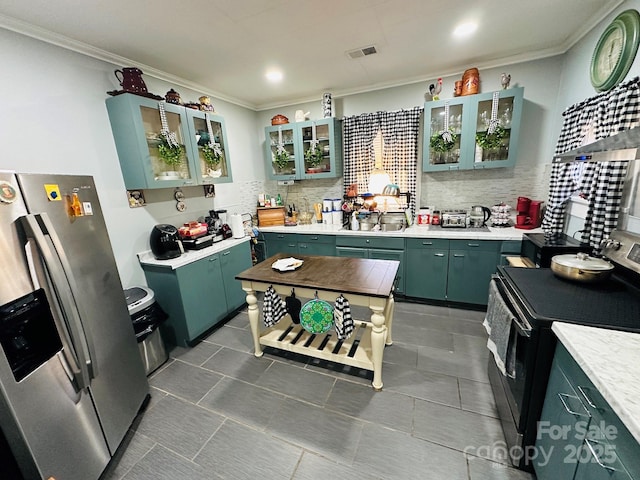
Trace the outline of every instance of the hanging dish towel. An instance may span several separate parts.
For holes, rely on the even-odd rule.
[[[290,296],[285,298],[286,309],[288,314],[290,315],[292,320],[294,324],[300,324],[300,314],[302,305],[300,300],[296,296],[293,288]]]
[[[265,326],[270,327],[279,322],[287,313],[285,302],[280,297],[272,286],[269,286],[264,295],[263,306],[263,319]]]
[[[334,323],[338,340],[344,340],[350,337],[354,329],[354,323],[350,308],[349,301],[341,294],[336,300],[334,310]]]
[[[517,335],[511,324],[513,316],[510,311],[509,308],[503,300],[494,282],[492,281],[489,288],[489,297],[487,313],[483,324],[489,336],[487,343],[487,347],[492,353],[496,363],[502,374],[511,378],[515,378],[515,367],[516,349],[514,336]]]

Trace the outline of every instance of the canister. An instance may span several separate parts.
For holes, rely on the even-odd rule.
[[[332,199],[323,199],[323,212],[331,212],[333,209],[333,203]]]
[[[337,198],[336,199],[332,199],[332,211],[341,210],[342,204],[342,203],[341,199]]]
[[[426,226],[430,224],[431,222],[431,211],[428,209],[419,209],[417,215],[417,225],[422,226]]]
[[[343,213],[341,209],[339,210],[334,210],[332,213],[332,222],[330,222],[334,225],[342,225],[343,215]]]

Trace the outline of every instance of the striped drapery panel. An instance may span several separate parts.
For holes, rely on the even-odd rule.
[[[588,200],[588,210],[582,240],[599,250],[600,242],[616,227],[626,172],[626,162],[572,163],[557,163],[552,166],[548,203],[542,227],[546,233],[557,233],[563,231],[566,204],[571,196],[577,194]],[[555,153],[560,154],[596,140],[616,134],[624,130],[637,127],[640,123],[640,77],[636,77],[607,92],[603,92],[568,108],[563,114],[564,120]]]
[[[415,214],[417,176],[418,144],[420,131],[419,124],[423,107],[416,107],[392,112],[378,112],[346,117],[343,120],[344,158],[344,189],[345,193],[351,184],[357,184],[359,193],[367,192],[369,177],[375,166],[373,139],[380,128],[382,132],[384,143],[384,149],[382,157],[382,167],[390,176],[393,183],[397,184],[402,192],[409,192],[411,197],[409,206],[412,216]]]

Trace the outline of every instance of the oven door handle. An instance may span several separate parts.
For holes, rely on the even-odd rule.
[[[515,300],[505,286],[503,281],[499,275],[495,274],[491,277],[496,283],[497,288],[508,308],[516,314],[512,316],[512,321],[515,325],[519,334],[528,338],[531,337],[532,328],[530,324],[528,323],[524,314],[517,304]]]

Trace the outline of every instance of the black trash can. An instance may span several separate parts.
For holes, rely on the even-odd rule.
[[[153,291],[147,287],[132,287],[124,291],[129,311],[132,321],[140,353],[145,369],[147,376],[156,370],[168,360],[168,355],[159,328],[160,323],[166,320],[167,316],[160,306],[155,302]]]

